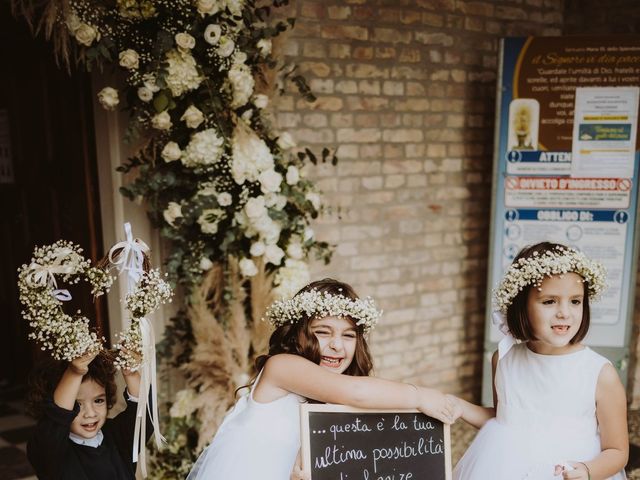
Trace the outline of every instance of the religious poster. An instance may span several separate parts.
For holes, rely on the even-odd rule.
[[[639,149],[638,144],[638,107],[640,79],[640,36],[583,37],[506,38],[502,43],[500,76],[498,80],[496,139],[494,154],[494,191],[489,276],[489,289],[495,288],[515,256],[523,247],[542,241],[551,241],[571,246],[602,262],[607,270],[608,288],[600,301],[591,305],[591,327],[585,342],[607,356],[621,369],[625,368],[635,289],[636,239]],[[502,335],[491,323],[491,298],[487,297],[486,348],[488,358]],[[490,371],[489,364],[485,369],[485,380]],[[490,394],[485,381],[485,398]]]

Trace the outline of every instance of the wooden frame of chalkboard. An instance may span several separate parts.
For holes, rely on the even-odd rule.
[[[452,480],[452,470],[449,426],[416,410],[370,410],[330,404],[301,404],[300,409],[301,431],[301,453],[303,469],[312,480]]]

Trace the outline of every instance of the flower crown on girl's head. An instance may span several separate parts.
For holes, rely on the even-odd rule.
[[[597,299],[605,289],[606,269],[601,263],[590,259],[581,252],[569,247],[558,246],[543,253],[533,252],[533,256],[519,259],[509,267],[500,284],[494,291],[494,305],[502,314],[506,314],[509,306],[517,295],[526,287],[530,285],[539,288],[545,278],[554,275],[560,275],[572,272],[581,276],[588,284],[588,295],[591,300]]]
[[[362,326],[364,333],[368,333],[375,327],[383,312],[376,307],[373,299],[369,297],[353,300],[344,296],[323,292],[314,289],[300,293],[288,300],[279,300],[273,303],[267,310],[264,319],[276,328],[288,324],[294,324],[304,317],[311,318],[319,318],[332,316],[341,317],[349,317],[353,319],[357,326]]]

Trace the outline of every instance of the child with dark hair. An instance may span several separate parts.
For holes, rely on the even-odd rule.
[[[544,242],[523,249],[514,260],[494,294],[495,318],[504,337],[493,357],[493,384],[494,408],[483,408],[459,399],[457,415],[481,430],[454,470],[454,480],[552,480],[557,478],[591,480],[621,480],[626,478],[623,470],[628,458],[628,440],[625,391],[615,369],[608,360],[581,343],[588,331],[590,323],[589,301],[597,298],[605,289],[605,271],[601,264],[591,260],[582,253],[559,244]]]
[[[49,361],[36,370],[31,379],[29,409],[39,420],[34,432],[27,445],[27,455],[40,480],[135,480],[136,464],[132,461],[137,402],[140,384],[140,373],[122,371],[127,388],[125,393],[126,409],[111,420],[107,418],[108,411],[115,404],[116,388],[113,361],[108,352],[102,351],[87,354],[70,362]],[[152,429],[149,421],[146,434],[151,435]]]
[[[276,328],[270,338],[268,354],[256,359],[257,376],[249,392],[239,400],[223,422],[212,442],[202,454],[189,475],[187,480],[226,480],[245,479],[280,480],[303,477],[300,466],[295,464],[300,445],[299,405],[308,400],[366,408],[417,409],[428,415],[449,423],[453,408],[442,393],[436,390],[370,377],[372,363],[365,336],[375,325],[381,314],[370,299],[360,299],[349,285],[332,279],[326,279],[308,284],[291,299],[276,302],[267,310],[266,319]]]

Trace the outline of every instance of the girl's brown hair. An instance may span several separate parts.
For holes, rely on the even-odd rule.
[[[317,364],[321,363],[321,355],[317,338],[310,330],[310,323],[315,317],[305,316],[295,323],[283,325],[277,328],[272,334],[269,341],[269,350],[267,354],[259,356],[255,363],[256,371],[260,371],[271,356],[282,353],[287,353],[299,355]],[[372,358],[365,338],[362,325],[356,327],[356,346],[353,360],[343,374],[355,376],[368,376],[373,367]],[[345,283],[329,278],[313,282],[302,288],[296,295],[313,290],[323,293],[325,292],[332,295],[341,296],[354,300],[359,298],[352,287]],[[346,316],[350,320],[355,324],[355,320]]]
[[[536,340],[532,330],[531,324],[527,314],[527,302],[529,294],[533,285],[526,285],[515,297],[507,310],[507,324],[510,331],[514,338],[523,341]],[[569,344],[574,344],[580,342],[587,334],[590,324],[589,287],[587,280],[583,279],[583,311],[581,324],[575,336],[570,340]],[[535,256],[539,256],[549,251],[553,251],[559,248],[566,249],[567,247],[560,244],[548,242],[543,242],[527,247],[521,250],[513,261],[513,265],[522,258],[528,259]]]
[[[36,418],[41,418],[44,413],[44,404],[47,399],[51,399],[58,384],[70,362],[56,360],[48,356],[37,365],[30,375],[28,384],[29,388],[26,401],[26,408],[28,413]],[[115,381],[115,370],[112,355],[109,351],[102,350],[88,366],[89,370],[83,377],[82,382],[92,379],[105,389],[107,408],[110,409],[115,404],[117,388]]]

